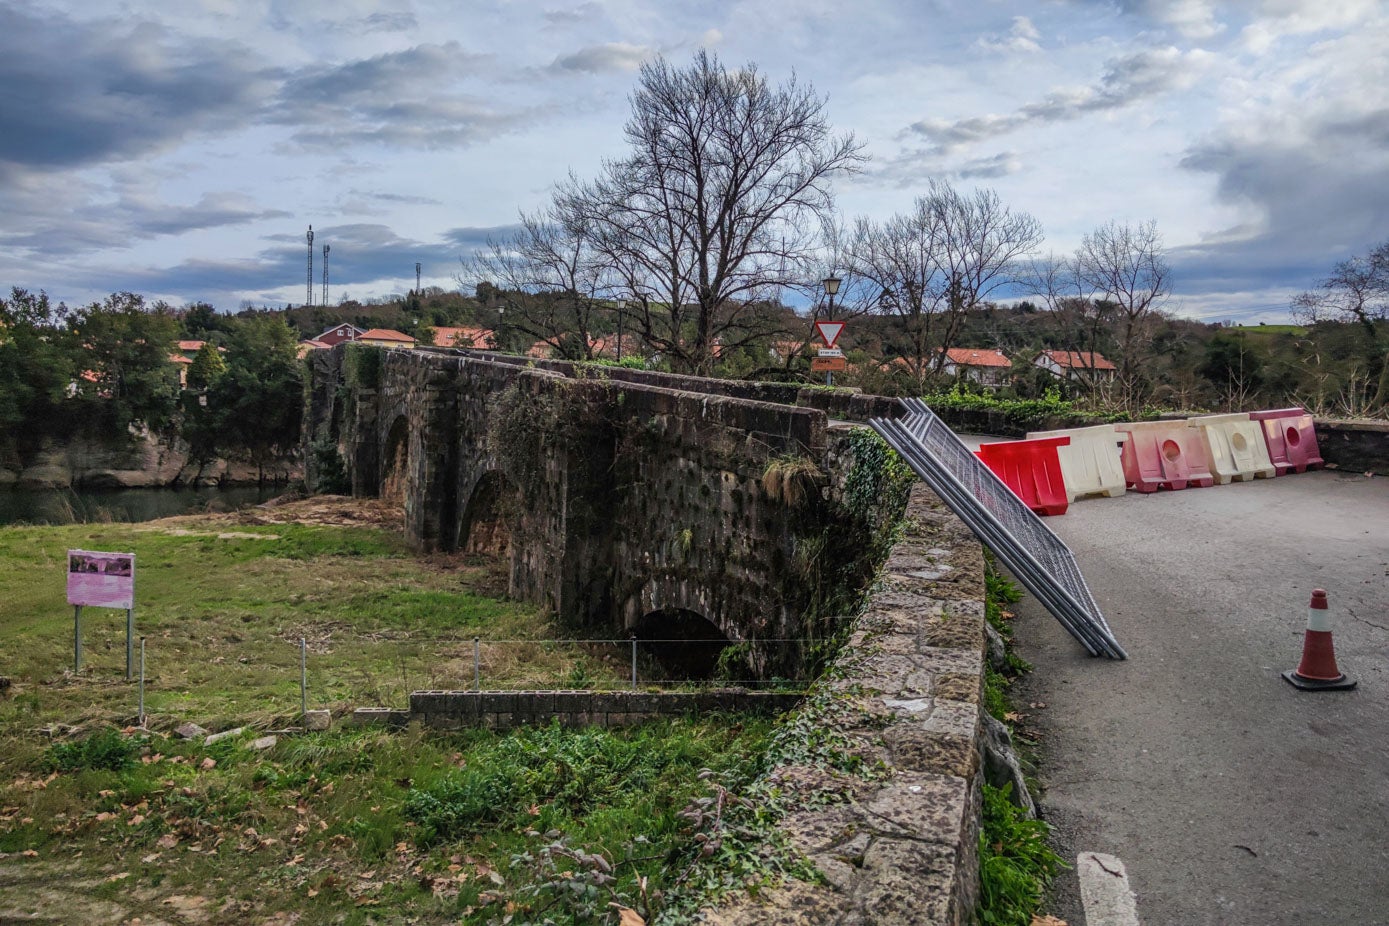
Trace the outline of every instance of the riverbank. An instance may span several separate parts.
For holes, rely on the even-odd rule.
[[[262,466],[219,459],[202,463],[190,461],[187,446],[180,440],[168,440],[144,432],[122,444],[80,439],[47,445],[0,461],[0,490],[40,491],[79,488],[85,490],[256,485],[268,483],[284,485],[303,479],[303,465],[295,459],[277,459]]]

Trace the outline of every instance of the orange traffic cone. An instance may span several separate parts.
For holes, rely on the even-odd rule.
[[[1282,676],[1291,684],[1302,690],[1313,691],[1353,689],[1357,683],[1340,672],[1336,663],[1329,618],[1327,592],[1316,588],[1312,593],[1301,661],[1296,669],[1283,672]]]

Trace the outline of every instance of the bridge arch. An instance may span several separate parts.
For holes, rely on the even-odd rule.
[[[466,553],[481,554],[508,558],[511,551],[511,535],[520,511],[521,500],[519,488],[499,469],[490,469],[483,472],[474,483],[464,510],[459,527],[458,541],[459,549]]]
[[[638,641],[641,649],[655,658],[670,679],[706,679],[713,676],[721,655],[733,643],[716,624],[698,612],[678,607],[668,607],[647,612],[631,626],[630,631]]]
[[[382,499],[399,503],[403,505],[406,499],[410,459],[411,428],[408,416],[402,413],[395,418],[386,434],[381,462],[381,475],[379,495]]]

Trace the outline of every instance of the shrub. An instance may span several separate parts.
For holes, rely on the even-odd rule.
[[[63,771],[98,770],[119,771],[134,766],[141,744],[125,737],[118,731],[108,728],[77,741],[56,744],[49,749],[44,761],[45,769],[51,771]]]

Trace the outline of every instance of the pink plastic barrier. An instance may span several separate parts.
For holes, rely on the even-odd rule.
[[[1280,476],[1290,471],[1301,473],[1307,469],[1324,466],[1324,461],[1320,454],[1312,417],[1301,408],[1289,408],[1250,413],[1250,420],[1260,423],[1271,460]]]
[[[1185,420],[1170,421],[1117,423],[1116,431],[1128,432],[1130,437],[1123,447],[1121,458],[1127,485],[1139,492],[1152,493],[1161,488],[1180,490],[1191,486],[1208,487],[1214,484],[1214,479],[1203,443],[1197,430],[1188,427]]]
[[[1068,510],[1069,500],[1056,447],[1070,445],[1070,436],[984,444],[980,445],[977,455],[1032,511],[1044,515],[1062,515]]]

